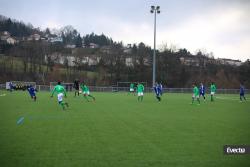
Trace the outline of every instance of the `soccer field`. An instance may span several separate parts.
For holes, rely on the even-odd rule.
[[[65,111],[58,105],[56,97],[50,98],[49,92],[37,92],[38,99],[36,103],[32,101],[27,92],[15,92],[11,93],[0,91],[0,95],[5,92],[6,96],[0,96],[0,167],[43,167],[47,166],[56,167],[162,167],[170,166],[189,167],[200,166],[215,167],[250,167],[250,155],[224,155],[223,146],[228,144],[237,145],[250,145],[250,101],[239,103],[239,95],[219,95],[214,103],[201,101],[201,105],[190,105],[191,99],[191,94],[164,94],[161,103],[157,102],[153,94],[145,94],[143,102],[138,102],[137,97],[126,93],[92,93],[96,98],[96,102],[86,102],[82,96],[75,98],[72,93],[68,93],[68,98],[64,98],[71,106]]]

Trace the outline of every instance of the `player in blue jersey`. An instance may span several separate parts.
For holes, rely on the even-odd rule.
[[[199,92],[199,96],[202,96],[205,102],[206,97],[205,99],[205,85],[204,87],[203,83],[200,84]]]
[[[154,91],[156,95],[157,100],[160,102],[161,100],[161,91],[160,84],[159,86],[156,82],[153,88],[154,88]]]
[[[37,98],[36,95],[36,89],[31,85],[30,84],[27,88],[28,91],[31,97],[35,102]]]
[[[240,102],[242,102],[242,99],[243,97],[246,102],[245,93],[245,89],[243,85],[241,83],[240,88]]]
[[[12,92],[14,88],[13,83],[11,82],[9,82],[9,91]]]

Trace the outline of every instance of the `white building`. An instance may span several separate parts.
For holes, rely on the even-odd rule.
[[[18,42],[18,40],[17,40],[13,37],[11,37],[10,33],[7,31],[5,31],[1,33],[0,38],[2,41],[6,41],[6,43],[14,45],[12,44],[14,44]]]
[[[94,43],[90,43],[89,46],[91,48],[99,48],[99,45]]]
[[[32,41],[33,40],[37,41],[41,39],[41,36],[40,35],[35,33],[35,34],[30,35],[27,39],[28,41]]]
[[[226,65],[239,66],[243,64],[244,63],[239,60],[225,59],[217,58],[219,59],[217,59],[219,63]]]
[[[133,66],[133,61],[132,57],[128,57],[126,58],[125,59],[125,65],[130,67]]]
[[[10,37],[11,36],[9,32],[7,31],[5,31],[1,33],[1,40],[6,41],[8,37]]]
[[[70,49],[76,48],[76,45],[72,44],[68,44],[64,47],[67,48],[72,48]]]
[[[6,40],[7,43],[10,44],[14,45],[15,44],[18,42],[15,38],[11,37],[8,37]]]
[[[91,66],[93,65],[97,65],[100,61],[101,58],[94,55],[89,55],[91,56],[84,56],[82,59],[82,63],[87,64]]]
[[[55,38],[50,38],[49,41],[53,43],[59,42],[63,42],[63,39],[60,37],[53,37]]]
[[[199,66],[200,64],[200,63],[199,59],[198,59],[194,57],[180,57],[180,60],[181,64],[189,66]]]

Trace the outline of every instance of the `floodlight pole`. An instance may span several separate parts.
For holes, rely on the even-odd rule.
[[[153,76],[152,87],[154,87],[156,76],[155,77],[156,73],[156,11],[154,11],[154,44],[153,59]]]
[[[155,7],[156,6],[151,6],[151,13],[154,13],[154,44],[153,59],[153,67],[152,74],[153,72],[152,77],[153,77],[152,80],[152,87],[153,87],[156,81],[156,14],[159,14],[160,12],[160,8],[159,6]]]

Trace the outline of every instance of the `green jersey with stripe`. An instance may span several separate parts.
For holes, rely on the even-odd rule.
[[[52,97],[55,91],[57,94],[62,93],[64,93],[66,96],[66,92],[63,86],[59,85],[56,85],[53,90],[52,93]]]
[[[215,84],[211,84],[210,88],[211,92],[215,92],[216,91],[216,87]]]

